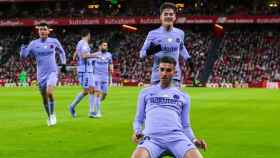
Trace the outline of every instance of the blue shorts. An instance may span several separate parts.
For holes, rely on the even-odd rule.
[[[58,79],[58,72],[52,72],[48,73],[42,77],[38,79],[39,88],[42,90],[46,88],[48,87],[46,86],[56,86]]]
[[[146,136],[138,145],[137,148],[144,148],[149,152],[150,158],[158,158],[163,152],[168,150],[169,151],[177,158],[184,158],[184,156],[188,151],[192,149],[196,149],[195,145],[185,136],[181,136],[181,137],[177,139],[175,137],[175,141],[171,141],[167,142],[163,141],[164,139],[165,138],[160,139],[149,137]]]
[[[81,72],[79,72],[78,75],[80,85],[85,89],[91,87],[93,87],[93,73]]]
[[[94,89],[106,94],[107,94],[108,90],[108,82],[106,81],[94,81]]]

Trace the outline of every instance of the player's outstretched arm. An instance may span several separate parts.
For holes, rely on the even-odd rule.
[[[162,49],[161,50],[161,46],[162,45],[158,44],[151,43],[149,47],[146,52],[147,56],[153,55],[161,51]]]
[[[21,45],[20,50],[20,58],[26,58],[27,57],[26,52],[26,46],[25,45]]]
[[[92,58],[98,58],[98,55],[96,53],[92,53],[86,52],[84,53],[82,53],[82,57],[83,59]]]
[[[132,137],[133,142],[135,142],[143,136],[142,131],[142,126],[144,122],[145,118],[145,99],[143,91],[139,94],[137,108],[137,110],[134,122],[133,124],[134,134]]]
[[[58,49],[60,54],[59,53],[60,56],[61,64],[64,65],[66,64],[66,55],[64,54],[66,54],[60,42],[56,39],[57,49]]]
[[[56,39],[57,49],[59,50],[59,54],[61,62],[61,72],[66,73],[67,73],[66,64],[66,55],[64,54],[66,54],[60,42]]]
[[[32,53],[31,49],[32,51],[33,42],[30,42],[28,46],[24,45],[25,44],[21,45],[20,52],[20,58],[27,58],[29,55],[30,54]]]
[[[206,142],[204,141],[206,140],[201,139],[197,139],[195,136],[193,131],[190,125],[190,99],[187,95],[186,102],[187,103],[183,106],[182,115],[181,114],[182,118],[182,127],[183,125],[185,135],[197,146],[195,147],[206,150],[207,148],[208,147]]]
[[[152,55],[160,51],[161,51],[161,47],[160,44],[157,44],[153,42],[153,37],[154,39],[153,35],[154,36],[152,32],[149,32],[146,39],[145,40],[145,41],[142,48],[141,47],[140,54],[140,58],[142,59],[146,57],[147,56]]]
[[[181,36],[180,47],[179,52],[180,56],[182,56],[185,61],[188,62],[191,58],[191,57],[187,49],[186,49],[184,40],[185,38],[185,33],[183,32],[181,32]]]
[[[186,103],[187,104],[183,105],[182,113],[181,116],[182,124],[184,131],[185,135],[192,141],[195,140],[195,136],[190,124],[190,100],[189,96],[185,95],[186,99]]]

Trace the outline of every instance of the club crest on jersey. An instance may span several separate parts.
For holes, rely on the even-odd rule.
[[[176,42],[179,43],[180,43],[180,39],[178,38],[176,38]]]
[[[55,47],[51,44],[50,47],[52,49]]]
[[[177,96],[176,94],[172,97],[175,99],[179,99],[180,98],[178,94]]]

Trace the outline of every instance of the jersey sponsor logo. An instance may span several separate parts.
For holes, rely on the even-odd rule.
[[[53,53],[52,51],[48,51],[46,52],[38,52],[38,55],[41,56],[47,56]]]
[[[168,105],[173,106],[171,105],[176,106],[182,106],[183,104],[183,102],[181,100],[168,97],[151,97],[150,99],[150,103],[154,104],[163,105]]]
[[[100,65],[108,64],[108,62],[106,61],[97,61],[96,63]]]
[[[109,57],[99,57],[96,61],[96,63],[101,65],[106,64],[108,64],[110,59]]]
[[[178,47],[169,47],[165,45],[165,46],[162,47],[162,50],[168,52],[174,52],[178,50]]]

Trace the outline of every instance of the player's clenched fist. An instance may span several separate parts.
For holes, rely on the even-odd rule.
[[[197,139],[192,142],[197,146],[195,147],[206,150],[208,146],[206,142],[202,139]]]
[[[136,144],[140,144],[139,143],[142,139],[143,138],[143,134],[138,134],[134,133],[132,136],[132,142]]]

